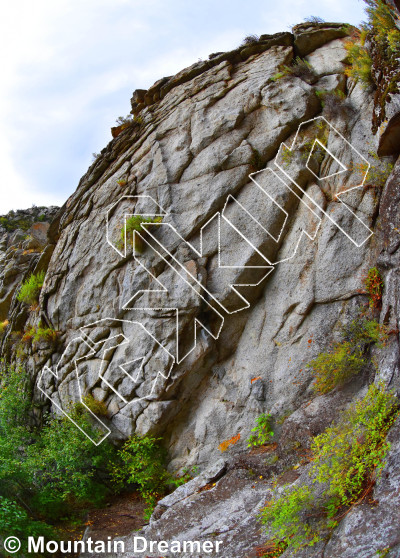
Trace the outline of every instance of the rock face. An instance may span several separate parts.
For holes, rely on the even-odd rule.
[[[335,24],[302,24],[289,33],[260,37],[260,41],[227,53],[218,53],[172,77],[164,78],[147,91],[137,89],[132,99],[133,123],[120,131],[91,166],[78,187],[50,224],[44,253],[13,265],[19,271],[10,273],[4,258],[2,311],[13,319],[3,339],[3,353],[13,352],[10,332],[44,318],[61,333],[58,348],[44,346],[28,356],[26,364],[36,378],[45,365],[58,374],[40,376],[45,395],[36,388],[36,405],[65,407],[79,399],[79,390],[107,403],[109,414],[102,427],[115,439],[124,439],[133,433],[161,435],[170,455],[170,470],[198,465],[203,474],[159,503],[150,523],[141,534],[152,540],[192,539],[205,540],[215,536],[224,543],[219,557],[256,557],[267,538],[255,517],[270,493],[274,474],[290,483],[306,473],[304,467],[284,473],[300,459],[296,448],[308,448],[311,436],[319,433],[355,398],[363,394],[374,373],[368,370],[343,389],[315,398],[310,386],[313,378],[306,364],[338,338],[341,327],[350,322],[367,302],[362,280],[378,259],[387,278],[381,318],[398,332],[398,166],[393,172],[380,198],[388,163],[373,161],[374,173],[367,177],[369,153],[377,151],[379,138],[371,133],[373,94],[344,77],[346,26]],[[397,556],[397,498],[398,444],[394,443],[387,465],[391,480],[376,485],[378,508],[362,506],[349,513],[325,548],[314,548],[299,556],[367,558],[390,544],[389,557]],[[30,315],[15,299],[15,290],[27,273],[42,266],[48,268],[40,299],[41,316]],[[247,439],[257,416],[268,411],[274,418],[279,445],[269,454],[247,452]],[[386,383],[400,389],[398,333],[378,355]],[[124,225],[131,215],[144,215],[155,224],[143,225],[134,239],[125,234]],[[297,55],[307,56],[308,72],[277,76]],[[226,463],[221,463],[220,443],[232,439]],[[45,231],[34,225],[31,237],[43,242]],[[127,538],[127,556],[133,558],[132,539]]]
[[[58,209],[58,207],[34,207],[26,210],[12,211],[6,215],[0,216],[0,322],[9,319],[14,319],[13,311],[17,309],[15,295],[23,279],[35,270],[40,262],[39,268],[44,270],[47,266],[50,256],[48,245],[47,233],[49,228],[49,224],[53,219]],[[24,323],[26,315],[20,321]]]

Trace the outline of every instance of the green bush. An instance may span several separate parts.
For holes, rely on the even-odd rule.
[[[20,291],[17,297],[18,301],[31,305],[33,305],[38,302],[40,291],[43,285],[45,276],[45,272],[41,271],[36,274],[31,274],[26,281],[22,283]]]
[[[371,384],[365,397],[361,400],[354,403],[341,417],[336,423],[314,439],[311,447],[313,454],[312,474],[315,482],[329,485],[324,494],[327,498],[325,508],[329,518],[333,518],[339,509],[343,506],[348,506],[357,500],[364,486],[365,480],[372,477],[373,473],[378,474],[384,464],[384,458],[390,446],[384,438],[398,415],[398,402],[394,394],[385,392],[382,385]]]
[[[328,351],[321,353],[306,366],[312,369],[315,378],[315,382],[313,386],[314,391],[321,394],[327,393],[337,386],[344,384],[347,380],[361,371],[366,362],[366,351],[369,345],[373,343],[381,347],[387,338],[386,328],[374,320],[370,320],[358,318],[352,321],[348,326],[343,329],[342,334],[343,341],[334,344],[332,348]]]
[[[318,533],[305,521],[305,515],[313,504],[313,497],[310,489],[306,486],[298,486],[285,490],[280,496],[272,498],[263,509],[260,516],[262,523],[268,526],[268,530],[277,541],[283,542],[295,549],[299,548],[306,543],[311,546],[319,540]]]
[[[110,490],[107,486],[108,482],[110,464],[118,461],[117,451],[106,441],[97,447],[71,422],[65,416],[47,419],[43,428],[39,430],[33,427],[30,415],[32,394],[29,376],[22,368],[12,368],[3,362],[0,371],[0,495],[20,504],[24,502],[27,513],[53,520],[73,514],[78,510],[86,506],[99,504]],[[73,418],[85,431],[95,433],[89,416],[80,410],[71,409]]]
[[[6,538],[11,534],[17,537],[21,540],[21,548],[17,553],[13,553],[13,556],[20,557],[26,556],[28,550],[27,541],[29,535],[36,538],[42,536],[48,540],[58,540],[58,533],[54,528],[41,521],[35,520],[30,517],[25,509],[24,509],[14,501],[0,496],[0,536]],[[36,556],[42,556],[40,554]]]
[[[359,38],[354,38],[345,43],[345,47],[347,51],[350,64],[346,69],[346,75],[361,83],[366,88],[373,84],[371,71],[373,62],[370,54],[368,50],[364,45],[365,37],[365,33]]]
[[[26,478],[34,492],[31,502],[34,508],[46,517],[57,518],[72,514],[77,510],[100,505],[110,492],[107,481],[111,463],[118,461],[115,448],[106,441],[96,447],[66,416],[49,419],[40,432],[36,435],[34,443],[29,445],[25,450],[26,456],[23,466]],[[86,432],[90,432],[92,438],[96,438],[96,432],[87,413],[78,408],[68,411],[74,421]]]
[[[261,512],[260,519],[266,525],[268,533],[281,542],[285,543],[294,550],[304,546],[312,546],[333,528],[337,525],[339,517],[362,497],[365,487],[377,477],[382,469],[385,457],[390,446],[386,439],[387,433],[399,414],[397,397],[391,393],[385,392],[383,386],[371,384],[364,398],[352,404],[350,408],[341,414],[338,420],[322,434],[314,438],[311,447],[311,464],[310,475],[312,483],[319,487],[314,493],[307,485],[288,488],[280,495],[274,495]]]
[[[89,394],[83,398],[83,402],[86,404],[90,411],[92,411],[95,415],[102,416],[108,416],[108,409],[106,403],[102,401],[97,400],[92,394]]]
[[[133,246],[133,238],[134,240],[134,249],[135,253],[142,253],[144,249],[144,245],[141,239],[137,235],[133,236],[133,233],[136,231],[140,233],[146,233],[146,229],[142,227],[142,223],[158,223],[162,221],[162,217],[146,217],[139,215],[134,215],[128,218],[127,217],[124,227],[122,227],[120,237],[119,246],[123,248],[126,239],[127,245]]]
[[[145,515],[149,518],[158,498],[166,492],[168,486],[171,482],[171,478],[167,471],[165,466],[166,460],[166,453],[160,444],[162,438],[153,438],[148,436],[142,437],[134,434],[124,445],[119,452],[119,457],[122,463],[112,468],[112,474],[114,482],[119,486],[126,483],[137,485],[141,494],[149,506]]]
[[[248,447],[255,446],[260,446],[266,444],[269,440],[274,434],[271,428],[271,415],[264,413],[255,419],[257,426],[250,431],[255,432],[248,440]]]
[[[343,384],[351,377],[359,372],[364,364],[363,354],[358,347],[354,348],[350,342],[343,342],[335,344],[332,350],[320,354],[306,366],[311,368],[316,379],[313,388],[317,392],[322,394],[330,391],[339,385]]]
[[[1,361],[0,372],[0,495],[3,499],[0,503],[8,508],[7,517],[13,517],[14,512],[21,515],[21,527],[39,518],[51,523],[82,516],[88,508],[101,505],[107,496],[124,489],[129,485],[137,488],[148,504],[146,518],[150,514],[159,496],[166,493],[172,486],[177,487],[192,478],[191,472],[185,471],[181,477],[173,477],[166,471],[166,453],[160,444],[160,439],[135,435],[126,442],[120,450],[106,440],[97,446],[78,429],[76,424],[94,440],[99,433],[93,423],[93,418],[82,403],[70,407],[68,413],[75,423],[71,422],[66,416],[46,417],[43,426],[39,428],[33,426],[31,411],[32,392],[30,377],[22,367],[14,368]],[[89,396],[84,401],[95,414],[104,415],[107,409],[106,405]],[[0,535],[2,524],[0,516]]]

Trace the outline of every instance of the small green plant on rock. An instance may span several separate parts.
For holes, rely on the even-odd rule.
[[[338,386],[344,384],[347,380],[361,371],[366,362],[365,353],[370,344],[375,344],[379,347],[382,347],[388,337],[386,327],[373,320],[357,318],[347,326],[343,328],[342,335],[343,340],[334,344],[332,348],[328,351],[320,353],[317,357],[307,364],[307,368],[311,368],[316,379],[313,388],[317,393],[322,394],[326,393]]]
[[[271,427],[271,415],[264,413],[255,419],[256,427],[250,430],[256,434],[252,434],[248,440],[248,447],[265,445],[274,434]]]
[[[92,411],[95,415],[100,416],[104,416],[104,417],[108,416],[108,409],[106,403],[102,401],[97,400],[92,394],[87,394],[83,399],[84,404],[88,407],[90,411]]]
[[[383,280],[379,271],[375,266],[369,269],[366,279],[365,277],[365,286],[370,298],[370,307],[375,308],[379,307],[381,303],[384,285]]]
[[[123,248],[126,239],[127,244],[133,246],[134,242],[134,251],[137,253],[142,253],[145,247],[143,242],[139,236],[134,234],[135,231],[141,233],[146,233],[146,229],[142,225],[145,223],[158,223],[162,222],[162,216],[150,217],[145,217],[141,215],[134,215],[128,218],[127,217],[124,227],[122,227],[120,236],[119,247]]]
[[[22,342],[26,344],[31,343],[38,343],[42,341],[46,341],[52,343],[56,343],[58,338],[59,332],[51,328],[44,328],[41,324],[38,326],[31,326],[26,329],[23,334],[22,338]]]
[[[41,271],[36,274],[31,274],[26,281],[22,283],[20,291],[17,298],[20,302],[31,305],[37,304],[39,297],[39,295],[44,283],[45,273],[44,271]]]
[[[313,387],[314,391],[321,394],[329,392],[337,386],[343,384],[351,377],[360,372],[364,363],[363,354],[359,347],[355,347],[349,342],[336,343],[330,351],[321,353],[306,366],[311,368],[315,377],[315,382]]]
[[[355,36],[344,44],[347,51],[350,64],[346,69],[345,72],[347,76],[353,78],[356,82],[360,82],[366,88],[370,87],[373,84],[371,71],[373,62],[370,54],[365,45],[366,34],[361,32],[361,35]]]

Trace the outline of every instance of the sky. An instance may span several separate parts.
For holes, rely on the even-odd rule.
[[[3,4],[0,25],[0,45],[2,54],[0,84],[0,215],[12,209],[24,209],[36,205],[62,205],[73,192],[92,161],[92,154],[100,151],[111,139],[110,129],[118,116],[126,116],[130,111],[130,99],[134,89],[146,89],[163,76],[172,75],[200,59],[207,59],[211,52],[230,50],[238,46],[246,35],[286,31],[309,16],[318,16],[327,21],[339,21],[358,25],[365,17],[363,0],[200,0],[34,0],[14,0]]]

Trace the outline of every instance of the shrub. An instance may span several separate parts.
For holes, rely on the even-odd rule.
[[[357,347],[355,348],[348,342],[336,343],[331,351],[321,353],[306,366],[312,368],[316,380],[313,388],[316,392],[321,394],[329,392],[337,386],[344,383],[355,374],[359,373],[364,363],[361,350]]]
[[[106,485],[110,463],[118,461],[117,453],[107,441],[96,447],[66,416],[46,419],[44,427],[40,430],[34,428],[30,417],[31,399],[31,383],[28,375],[23,368],[15,368],[8,366],[3,362],[0,371],[0,496],[22,505],[30,517],[39,516],[51,521],[77,513],[81,509],[91,505],[101,503],[110,490]],[[91,431],[95,434],[89,418],[78,410],[71,409],[73,419],[86,431]]]
[[[251,34],[251,35],[246,36],[243,40],[240,46],[243,47],[252,45],[258,43],[259,39],[259,36],[255,34]]]
[[[325,23],[325,21],[324,19],[317,16],[309,16],[304,19],[305,22],[313,23],[317,24],[321,24]]]
[[[46,517],[55,518],[61,518],[92,505],[100,505],[110,491],[106,484],[109,473],[110,464],[117,461],[116,453],[113,447],[106,441],[96,447],[65,415],[48,419],[41,431],[35,437],[35,442],[26,448],[26,459],[23,465],[26,477],[34,493],[30,504]],[[78,425],[86,432],[90,432],[93,439],[97,433],[92,425],[90,417],[78,407],[69,410],[69,414]]]
[[[354,38],[345,43],[345,47],[347,51],[350,64],[346,69],[345,72],[347,76],[353,78],[356,82],[360,82],[366,88],[373,84],[371,71],[373,62],[369,52],[364,45],[365,41],[365,33],[360,40],[360,38]]]
[[[367,479],[372,477],[373,473],[377,475],[384,465],[384,458],[390,446],[384,438],[398,415],[398,403],[394,394],[385,392],[382,385],[371,384],[366,395],[362,400],[356,402],[346,411],[342,415],[339,421],[314,439],[311,447],[313,454],[312,474],[316,483],[328,483],[328,487],[324,493],[327,498],[325,506],[329,518],[333,518],[340,508],[354,503],[360,495]]]
[[[119,126],[128,126],[132,124],[133,122],[133,116],[130,114],[126,116],[119,116],[116,120],[116,124]]]
[[[376,320],[370,320],[358,318],[351,322],[348,326],[344,327],[343,332],[343,339],[350,342],[353,347],[356,346],[362,351],[371,343],[375,344],[381,349],[388,337],[387,327],[378,323]]]
[[[366,279],[365,277],[365,286],[370,298],[370,307],[375,308],[379,307],[381,302],[384,284],[383,285],[383,280],[378,269],[375,266],[369,269]]]
[[[346,96],[344,92],[339,89],[336,89],[332,91],[322,90],[317,90],[316,94],[321,101],[322,108],[323,108],[328,118],[332,119],[339,116],[343,116],[345,114],[350,111],[350,107],[344,103]]]
[[[11,532],[13,536],[17,536],[21,541],[21,548],[17,553],[13,553],[13,556],[21,557],[26,556],[28,551],[27,540],[29,536],[36,538],[42,536],[47,540],[57,540],[58,536],[56,530],[43,522],[32,519],[24,509],[14,501],[0,496],[0,536],[5,539]],[[37,554],[38,557],[43,555]]]
[[[391,6],[382,0],[365,0],[367,7],[368,21],[363,24],[361,34],[353,36],[346,46],[351,64],[347,69],[346,73],[367,87],[373,83],[372,69],[373,61],[366,45],[366,39],[372,47],[375,63],[379,71],[380,76],[377,80],[383,80],[375,99],[381,108],[380,120],[374,121],[373,133],[376,133],[378,125],[385,120],[384,104],[391,93],[398,93],[398,59],[400,53],[400,31],[396,25],[396,17]]]
[[[364,0],[368,6],[366,10],[369,21],[364,27],[373,37],[377,43],[387,49],[389,55],[399,56],[400,52],[400,31],[396,25],[396,16],[391,6],[380,0]]]
[[[134,242],[134,249],[135,253],[142,253],[144,249],[144,245],[140,237],[133,234],[136,231],[140,233],[146,233],[146,229],[142,227],[142,223],[158,223],[162,221],[162,217],[146,217],[139,215],[134,215],[126,219],[126,222],[124,226],[121,230],[119,245],[122,248],[124,245],[126,239],[127,244],[133,246],[133,240]]]
[[[379,474],[384,464],[384,459],[390,446],[386,439],[386,434],[398,416],[398,401],[393,394],[384,391],[383,385],[371,384],[364,398],[352,404],[350,408],[342,413],[336,423],[314,438],[311,447],[312,453],[310,475],[313,484],[320,485],[314,494],[308,486],[297,486],[287,489],[280,495],[274,495],[261,512],[261,521],[278,541],[283,541],[294,550],[304,546],[311,546],[321,539],[321,531],[334,528],[344,511],[364,497],[373,486],[373,481]]]
[[[158,498],[166,492],[171,478],[167,471],[165,466],[166,460],[166,453],[160,444],[161,438],[155,438],[147,436],[141,437],[135,434],[124,445],[118,454],[122,464],[113,467],[111,472],[113,479],[117,486],[123,485],[126,483],[132,484],[137,486],[141,494],[148,504],[148,507],[145,513],[147,518],[151,515]]]
[[[101,416],[108,416],[108,409],[106,404],[102,401],[97,400],[92,394],[89,394],[82,399],[85,404],[89,409],[91,411],[96,415]]]
[[[285,65],[282,69],[282,73],[286,76],[291,75],[299,78],[309,83],[313,83],[316,79],[316,75],[310,63],[305,60],[301,59],[300,57],[296,57],[292,62],[290,66]]]
[[[36,274],[31,274],[26,281],[22,283],[20,291],[17,297],[18,300],[23,303],[32,305],[38,302],[39,294],[44,282],[45,275],[45,271],[41,271]]]
[[[368,153],[373,160],[373,162],[368,165],[367,163],[362,163],[352,164],[349,170],[354,170],[363,175],[368,171],[364,187],[370,187],[381,188],[385,185],[386,181],[393,169],[393,164],[389,161],[384,159],[380,159],[376,152],[371,149]]]
[[[360,372],[366,361],[365,356],[365,351],[372,342],[381,347],[387,338],[386,328],[374,320],[369,320],[358,318],[351,322],[348,326],[343,329],[342,334],[343,341],[334,344],[331,350],[321,353],[306,366],[312,369],[316,379],[313,387],[316,392],[322,394],[329,392],[337,386],[344,384],[351,377]]]
[[[166,454],[158,439],[133,435],[119,451],[107,441],[97,446],[78,429],[76,424],[94,440],[99,433],[93,424],[93,418],[82,404],[72,405],[68,412],[75,424],[65,416],[46,417],[41,429],[34,428],[30,417],[32,394],[30,378],[23,368],[13,368],[2,362],[0,369],[0,511],[3,504],[10,510],[8,517],[13,517],[14,512],[21,515],[21,529],[27,524],[31,529],[42,527],[31,522],[39,517],[51,522],[82,516],[88,508],[102,504],[107,495],[125,488],[128,483],[137,487],[149,506],[146,511],[148,517],[160,495],[165,493],[171,485],[178,486],[191,478],[191,473],[185,470],[180,477],[173,477],[165,470]],[[90,396],[85,401],[94,413],[103,415],[107,407]],[[0,514],[0,530],[5,523]]]
[[[28,327],[24,332],[22,338],[22,343],[29,344],[34,342],[37,343],[41,341],[47,341],[51,343],[56,343],[58,338],[59,332],[58,332],[51,328],[43,328],[40,324],[38,327],[34,326]]]
[[[271,437],[273,437],[274,433],[271,428],[271,415],[265,413],[256,418],[256,422],[257,426],[250,431],[255,432],[248,440],[248,447],[255,446],[260,446],[266,444]]]
[[[261,519],[262,523],[268,525],[268,529],[272,532],[274,538],[287,544],[296,549],[304,545],[305,540],[310,546],[319,539],[317,532],[314,532],[304,518],[305,512],[313,505],[313,499],[311,491],[307,486],[296,486],[296,487],[285,490],[280,497],[273,497],[262,510],[261,515]]]

